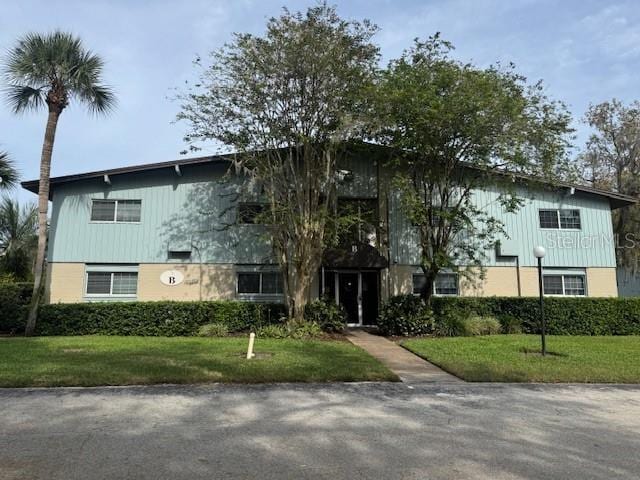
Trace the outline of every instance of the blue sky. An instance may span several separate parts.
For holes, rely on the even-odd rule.
[[[106,61],[105,81],[115,89],[120,104],[108,118],[94,118],[77,106],[72,106],[62,114],[55,145],[52,176],[179,158],[185,126],[173,123],[178,106],[171,98],[175,89],[194,76],[192,61],[197,54],[204,55],[230,39],[232,32],[262,32],[267,18],[278,14],[284,5],[292,10],[302,10],[314,2],[302,1],[239,0],[125,1],[23,1],[3,3],[0,19],[0,52],[5,53],[21,35],[31,31],[44,32],[58,28],[80,35],[87,47],[100,54]],[[485,66],[498,61],[515,63],[520,71],[532,81],[543,79],[551,96],[566,102],[574,116],[578,132],[577,145],[583,145],[589,130],[580,121],[588,105],[615,97],[627,102],[640,98],[640,9],[637,1],[465,0],[410,1],[406,0],[354,0],[334,2],[342,16],[355,19],[369,18],[381,28],[376,40],[380,44],[384,62],[397,55],[417,37],[426,37],[438,31],[456,46],[455,57]],[[46,115],[43,111],[15,117],[2,102],[0,108],[0,149],[8,151],[19,166],[23,179],[36,179]],[[36,198],[28,192],[13,193],[25,201]]]

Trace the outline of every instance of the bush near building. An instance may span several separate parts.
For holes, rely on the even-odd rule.
[[[412,295],[392,297],[382,308],[379,324],[382,333],[392,335],[414,335],[433,333],[443,336],[464,336],[472,333],[466,326],[467,321],[475,317],[493,317],[499,321],[503,333],[539,333],[539,299],[534,297],[432,297],[430,310],[422,304],[418,304]],[[640,298],[575,298],[545,297],[544,302],[547,333],[551,335],[640,335]],[[433,319],[428,321],[432,313]],[[413,325],[410,329],[405,325]]]

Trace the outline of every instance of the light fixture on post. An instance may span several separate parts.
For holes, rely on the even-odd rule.
[[[542,260],[546,254],[546,249],[542,246],[535,246],[533,249],[533,254],[537,259],[539,287],[540,314],[541,324],[541,352],[542,356],[546,356],[546,340],[545,336],[546,332],[546,326],[544,314],[543,289],[542,262]]]

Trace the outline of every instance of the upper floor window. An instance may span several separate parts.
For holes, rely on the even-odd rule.
[[[264,223],[264,215],[268,210],[268,205],[260,203],[241,203],[238,207],[238,223],[247,224],[257,224]]]
[[[237,278],[237,293],[242,294],[267,295],[276,295],[283,294],[283,282],[282,275],[278,272],[239,272]]]
[[[136,223],[140,222],[141,214],[141,200],[96,200],[92,200],[91,217],[91,222],[106,222],[129,223]]]
[[[580,211],[577,209],[540,209],[539,214],[540,228],[557,229],[581,229]]]
[[[459,295],[458,275],[457,273],[449,272],[442,272],[437,274],[436,278],[434,282],[433,291],[435,295]],[[413,293],[419,295],[424,289],[426,280],[424,274],[413,274]]]
[[[553,274],[543,273],[543,290],[545,295],[555,295],[578,296],[582,296],[586,295],[586,280],[584,274]]]
[[[120,267],[116,266],[93,266],[87,266],[85,296],[108,297],[135,297],[137,293],[137,284],[138,276],[137,267],[125,266]]]

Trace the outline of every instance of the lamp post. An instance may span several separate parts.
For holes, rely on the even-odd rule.
[[[544,314],[543,289],[542,261],[546,253],[544,247],[540,246],[535,246],[533,249],[533,253],[537,260],[538,269],[539,297],[540,306],[541,328],[541,350],[542,356],[546,356],[546,340],[545,336],[546,332],[546,324]]]

